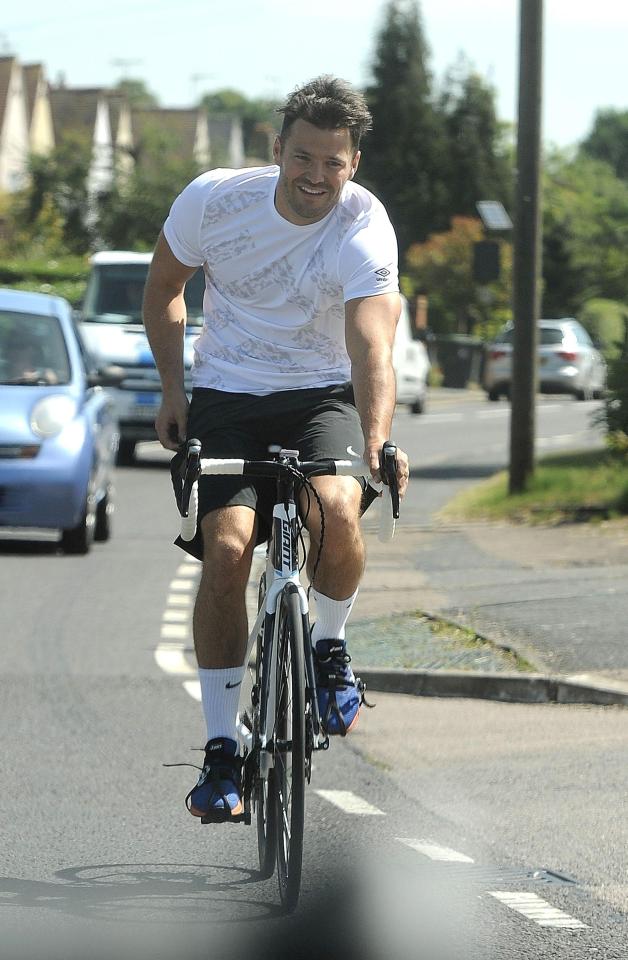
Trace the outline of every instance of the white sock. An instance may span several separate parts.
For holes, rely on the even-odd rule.
[[[241,690],[241,685],[245,672],[245,665],[223,669],[212,669],[198,668],[198,672],[201,689],[201,696],[207,731],[207,741],[222,736],[237,741],[236,720]]]
[[[344,600],[334,600],[312,589],[311,593],[316,605],[316,621],[312,629],[311,637],[313,644],[322,639],[345,639],[345,627],[358,594],[357,588],[352,596]]]

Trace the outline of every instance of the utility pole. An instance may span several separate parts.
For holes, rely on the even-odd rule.
[[[511,394],[510,465],[509,493],[523,492],[534,470],[535,408],[537,377],[537,322],[540,312],[541,240],[541,143],[543,24],[543,0],[520,0],[519,92],[517,150],[517,176],[515,206],[513,284],[514,333],[513,340],[513,364]]]

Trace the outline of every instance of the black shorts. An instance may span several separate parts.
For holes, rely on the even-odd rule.
[[[276,444],[288,449],[298,450],[301,460],[313,460],[327,458],[344,459],[362,456],[364,443],[359,416],[356,410],[352,384],[348,383],[328,387],[286,391],[260,396],[242,393],[229,393],[207,388],[193,389],[186,437],[201,439],[203,457],[267,459],[269,446]],[[199,527],[194,540],[186,542],[178,538],[175,544],[202,560],[202,539],[200,521],[208,512],[225,506],[246,505],[256,512],[258,523],[257,543],[264,542],[268,538],[276,488],[275,481],[262,479],[253,482],[249,479],[230,476],[203,477],[199,480]]]

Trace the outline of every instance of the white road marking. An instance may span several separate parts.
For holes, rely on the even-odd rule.
[[[488,894],[528,919],[543,927],[555,927],[575,929],[588,929],[588,925],[564,912],[552,906],[540,897],[533,893],[506,891],[490,891]]]
[[[426,426],[433,423],[456,422],[461,422],[464,418],[462,413],[428,413],[422,423],[426,425]]]
[[[189,628],[187,624],[180,624],[162,623],[160,634],[163,639],[187,639],[189,636]]]
[[[200,683],[197,679],[196,681],[184,681],[183,686],[187,693],[194,699],[199,702],[201,702],[201,692]]]
[[[173,593],[168,596],[167,601],[167,609],[176,606],[192,606],[193,602],[193,597],[184,593]]]
[[[160,644],[155,651],[155,659],[158,666],[165,672],[172,675],[196,675],[196,671],[189,663],[185,655],[185,646],[182,644]]]
[[[361,816],[384,816],[385,813],[350,791],[338,790],[316,790],[315,792],[324,799],[328,801],[346,813]]]
[[[188,592],[193,590],[196,584],[196,580],[179,578],[173,580],[170,585],[170,590],[180,592]]]
[[[197,561],[195,564],[189,563],[187,562],[180,565],[177,570],[177,577],[188,577],[193,576],[195,577],[200,570],[200,562]]]
[[[162,623],[188,623],[191,615],[187,609],[176,609],[166,608],[162,617]]]
[[[401,843],[435,861],[474,863],[474,860],[466,855],[448,847],[436,844],[428,840],[396,837],[396,840]]]

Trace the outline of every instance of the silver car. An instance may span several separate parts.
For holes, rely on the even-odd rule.
[[[586,329],[574,318],[544,319],[538,321],[538,388],[540,393],[553,394],[570,394],[579,400],[595,399],[603,395],[606,384],[607,367],[603,356],[594,345]],[[512,351],[513,327],[509,324],[488,347],[484,364],[483,385],[489,400],[496,401],[502,396],[509,397],[512,377]]]

